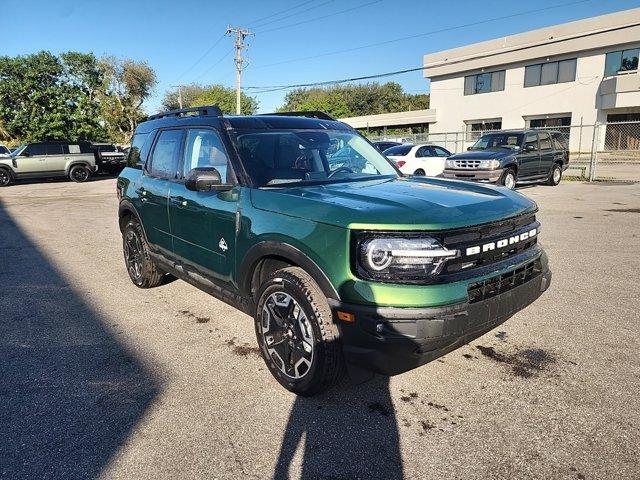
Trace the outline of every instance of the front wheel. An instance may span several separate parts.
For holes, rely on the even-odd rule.
[[[87,181],[90,175],[90,172],[88,168],[81,165],[77,165],[72,167],[69,173],[69,176],[72,181],[81,183]]]
[[[5,169],[0,169],[0,187],[4,187],[10,185],[13,181],[13,177],[10,171],[9,171]]]
[[[331,310],[324,295],[312,277],[299,267],[290,267],[273,272],[260,289],[255,317],[255,325],[257,340],[265,363],[278,382],[287,389],[299,395],[309,396],[322,392],[338,382],[344,373],[344,365],[337,327],[333,321]]]
[[[560,164],[556,163],[553,167],[550,173],[549,177],[547,181],[547,184],[552,186],[556,186],[560,183],[562,176],[562,168]]]
[[[499,184],[502,185],[511,190],[515,189],[516,183],[516,172],[512,169],[506,169],[503,174],[499,181]]]

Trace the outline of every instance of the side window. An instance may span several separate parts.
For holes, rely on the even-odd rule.
[[[222,183],[229,183],[228,168],[228,158],[221,139],[215,131],[208,129],[189,129],[187,135],[183,165],[183,176],[186,177],[193,168],[213,166],[220,172]]]
[[[165,130],[160,133],[152,154],[150,170],[151,175],[163,178],[172,179],[176,177],[178,168],[179,154],[184,131],[182,130]]]
[[[149,146],[148,144],[146,150],[143,149],[145,143],[149,137],[149,133],[138,133],[134,135],[132,140],[132,144],[128,154],[127,163],[128,167],[138,167],[142,163],[146,162],[146,157],[148,153]]]
[[[435,153],[436,156],[441,157],[447,157],[451,156],[451,153],[445,149],[440,147],[435,146],[433,149]]]
[[[429,147],[423,146],[418,149],[415,154],[416,158],[425,157],[427,157],[431,155],[430,152]]]
[[[45,144],[37,143],[33,144],[30,144],[25,150],[25,152],[32,156],[42,156],[46,154]]]
[[[67,147],[69,155],[70,154],[78,154],[82,153],[80,145],[76,144],[69,144]]]
[[[552,136],[553,143],[556,150],[563,150],[567,149],[566,143],[564,138],[563,138],[562,134],[558,133],[553,133]]]
[[[526,135],[524,142],[524,147],[525,151],[536,151],[538,150],[538,146],[537,135],[534,133],[530,133]],[[534,147],[530,150],[528,149],[532,147]]]
[[[45,145],[46,156],[47,155],[62,155],[63,153],[62,144],[52,143],[50,143]]]
[[[539,132],[540,146],[540,150],[551,150],[552,146],[550,138],[548,133],[546,132],[541,132],[540,134]]]

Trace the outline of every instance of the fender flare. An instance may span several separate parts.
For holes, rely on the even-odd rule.
[[[125,211],[128,211],[136,217],[140,223],[144,236],[146,241],[149,241],[147,239],[145,227],[137,210],[133,204],[129,201],[125,199],[120,201],[118,212],[118,219],[119,227],[122,234],[122,227],[119,220],[123,217]]]
[[[339,300],[340,298],[335,288],[324,273],[316,263],[300,250],[290,244],[274,241],[263,241],[256,244],[248,250],[241,263],[238,270],[238,274],[239,286],[242,294],[251,297],[251,286],[254,270],[260,260],[267,257],[274,256],[280,257],[300,267],[308,273],[319,286],[325,296],[332,299]]]

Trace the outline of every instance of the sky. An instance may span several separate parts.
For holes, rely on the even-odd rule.
[[[145,104],[146,111],[153,114],[159,109],[164,93],[174,85],[191,83],[235,85],[232,38],[223,36],[228,26],[247,28],[255,34],[248,38],[249,47],[243,54],[248,57],[249,63],[243,73],[243,86],[287,85],[335,80],[383,73],[421,66],[425,54],[546,26],[632,8],[640,7],[640,0],[538,0],[531,2],[496,0],[423,1],[409,0],[89,0],[0,0],[0,55],[21,55],[47,50],[56,54],[70,50],[144,60],[157,72],[158,83],[153,96]],[[408,93],[427,93],[430,86],[419,71],[381,79],[399,82]],[[273,111],[282,105],[286,90],[256,94],[260,113]]]

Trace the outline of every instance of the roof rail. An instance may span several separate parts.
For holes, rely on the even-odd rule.
[[[320,111],[298,111],[296,112],[280,112],[261,114],[260,115],[290,116],[299,117],[304,117],[335,121],[336,119],[325,113]]]
[[[205,105],[207,106],[202,106],[180,109],[172,110],[164,112],[149,116],[147,120],[154,120],[162,118],[171,116],[175,116],[179,117],[189,113],[196,112],[200,115],[205,116],[215,116],[219,117],[224,115],[221,110],[218,106],[212,105]]]

